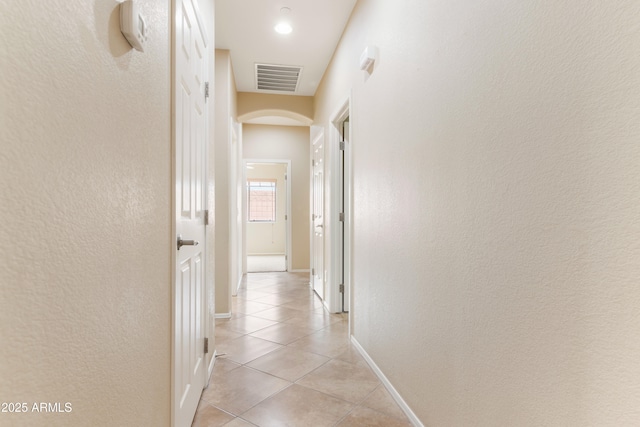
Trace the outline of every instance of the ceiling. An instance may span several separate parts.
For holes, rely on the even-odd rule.
[[[258,90],[256,86],[256,64],[266,64],[303,67],[296,91],[288,94],[306,96],[314,95],[346,25],[356,0],[216,0],[215,40],[217,49],[229,49],[238,92],[251,92],[283,94],[285,92]],[[293,30],[289,35],[277,34],[274,28],[282,19],[289,22]],[[291,9],[287,15],[280,10],[285,7]]]

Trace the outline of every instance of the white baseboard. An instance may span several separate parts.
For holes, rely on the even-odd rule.
[[[215,316],[216,319],[230,319],[232,316],[232,314],[230,313],[216,313]]]
[[[396,402],[406,415],[411,423],[415,427],[424,427],[424,425],[410,408],[400,395],[373,360],[359,343],[354,336],[351,336],[351,341],[354,346],[362,356]]]
[[[310,270],[308,269],[296,269],[294,270],[289,270],[289,272],[294,273],[310,273]]]

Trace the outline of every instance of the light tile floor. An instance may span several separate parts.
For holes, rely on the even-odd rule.
[[[294,427],[351,426],[366,426],[405,427],[411,424],[363,359],[350,343],[347,330],[348,319],[346,314],[329,314],[323,307],[318,297],[309,289],[307,273],[251,273],[246,276],[237,297],[233,298],[233,315],[231,319],[216,321],[216,344],[218,356],[209,385],[204,391],[193,423],[193,427],[290,426]]]

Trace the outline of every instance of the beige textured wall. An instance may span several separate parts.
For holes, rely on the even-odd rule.
[[[238,114],[239,120],[244,121],[263,116],[282,116],[297,120],[303,123],[310,124],[313,118],[313,97],[307,96],[300,96],[280,95],[259,93],[239,92],[237,101],[238,103]]]
[[[287,166],[286,164],[258,164],[253,164],[253,169],[247,169],[246,173],[247,179],[276,179],[276,221],[271,223],[248,222],[246,226],[246,236],[247,254],[252,255],[279,254],[284,254],[286,246],[286,222],[285,218],[287,205],[286,201],[287,197],[287,191],[285,177]]]
[[[291,179],[292,193],[291,197],[292,219],[292,248],[291,253],[293,270],[309,270],[309,235],[310,231],[309,190],[310,159],[309,154],[309,127],[276,126],[243,124],[243,159],[268,159],[291,160]]]
[[[0,414],[0,425],[41,426],[168,426],[170,421],[171,222],[170,1],[138,1],[151,29],[145,53],[133,51],[119,31],[117,1],[52,0],[43,2],[21,2],[2,0],[0,18],[0,101],[1,105],[0,196],[0,402],[72,403],[72,413]]]
[[[360,0],[315,100],[316,123],[327,126],[329,118],[352,88],[353,104],[355,336],[426,426],[541,426],[615,426],[640,424],[640,311],[640,67],[640,3],[629,0],[608,4],[598,1],[529,2],[457,0],[452,2]],[[379,47],[379,59],[371,75],[357,69],[357,58],[368,43]]]

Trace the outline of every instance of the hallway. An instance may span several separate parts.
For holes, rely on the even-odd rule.
[[[218,356],[209,386],[204,391],[193,425],[197,427],[230,426],[411,426],[409,422],[363,359],[349,343],[348,332],[348,314],[328,314],[308,285],[308,273],[256,273],[246,275],[238,295],[233,302],[233,318],[216,320],[216,344]]]

